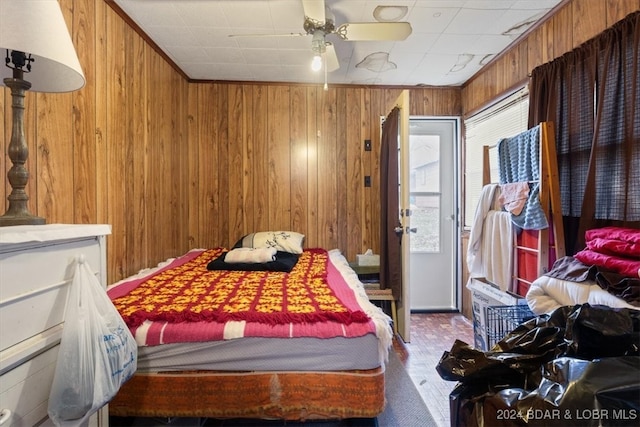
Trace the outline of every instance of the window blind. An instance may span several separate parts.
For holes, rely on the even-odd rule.
[[[514,136],[528,129],[529,94],[527,85],[513,93],[465,120],[465,177],[464,200],[464,228],[469,228],[472,224],[482,187],[483,157],[483,147],[487,145],[491,146],[496,144],[500,139]],[[492,182],[498,182],[497,150],[491,150],[491,172]]]

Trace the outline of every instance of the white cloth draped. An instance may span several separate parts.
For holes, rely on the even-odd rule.
[[[510,214],[501,210],[497,203],[499,188],[498,184],[490,184],[483,187],[472,225],[467,253],[467,265],[470,278],[485,278],[499,287],[502,291],[513,290],[514,252],[516,237]]]
[[[514,228],[511,219],[511,214],[507,212],[493,211],[488,211],[483,227],[483,250],[482,248],[483,259],[484,277],[489,281],[495,284],[503,291],[513,291],[514,251],[516,238]]]

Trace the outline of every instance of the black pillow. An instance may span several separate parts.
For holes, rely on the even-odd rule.
[[[208,263],[207,268],[209,270],[242,271],[262,271],[289,272],[291,271],[298,261],[299,255],[287,252],[277,251],[274,259],[276,260],[264,263],[228,263],[224,261],[227,252],[225,252]]]

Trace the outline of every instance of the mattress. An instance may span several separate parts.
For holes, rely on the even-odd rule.
[[[367,370],[382,366],[387,357],[392,335],[390,324],[391,319],[381,309],[370,302],[359,279],[339,250],[328,251],[330,261],[334,265],[353,292],[359,306],[371,319],[375,327],[375,333],[370,333],[360,336],[338,336],[326,338],[304,337],[277,338],[273,337],[249,337],[201,342],[183,342],[149,346],[138,346],[138,372],[201,370],[240,371],[282,371]],[[137,274],[112,285],[107,289],[111,291],[134,280],[148,278],[172,263],[176,259],[170,259],[154,268],[144,270]]]
[[[338,337],[323,339],[305,337],[284,339],[274,338],[249,337],[235,340],[194,343],[181,343],[147,347],[139,347],[138,360],[138,371],[211,370],[261,370],[265,371],[286,370],[302,371],[315,370],[337,370],[370,369],[380,366],[377,338],[371,334],[361,337],[350,338]]]

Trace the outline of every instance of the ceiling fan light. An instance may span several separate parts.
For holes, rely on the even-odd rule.
[[[311,69],[316,72],[321,70],[322,68],[322,59],[320,55],[315,55],[313,58],[311,65]]]

